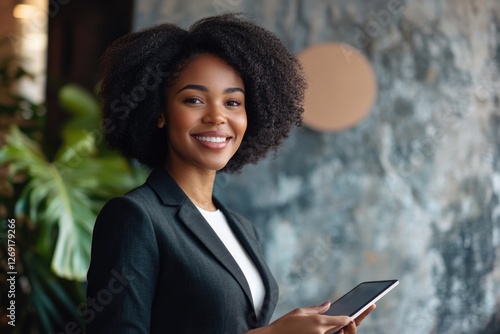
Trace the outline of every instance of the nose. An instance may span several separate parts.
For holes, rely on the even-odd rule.
[[[206,112],[202,120],[205,123],[220,124],[224,124],[227,120],[225,112],[222,106],[220,106],[213,104],[209,104],[206,109]]]

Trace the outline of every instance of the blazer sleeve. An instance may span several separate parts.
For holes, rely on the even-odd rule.
[[[152,222],[149,216],[138,203],[127,197],[118,197],[109,201],[101,211],[97,218],[93,233],[90,268],[87,277],[88,282],[87,291],[87,307],[83,315],[88,334],[110,333],[133,334],[148,334],[150,330],[151,310],[159,273],[159,261],[158,248]]]

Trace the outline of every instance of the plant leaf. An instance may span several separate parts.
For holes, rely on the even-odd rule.
[[[55,162],[49,163],[43,154],[39,146],[14,127],[7,138],[6,144],[0,151],[0,161],[10,164],[12,176],[20,172],[26,173],[30,178],[18,199],[16,210],[16,214],[26,214],[32,223],[41,225],[37,249],[43,254],[53,249],[51,267],[58,276],[72,280],[85,281],[90,258],[91,235],[95,219],[104,202],[113,196],[123,193],[138,184],[128,163],[121,155],[98,157],[94,135],[89,132],[80,132],[72,143],[64,146],[58,153]],[[57,234],[57,240],[50,242],[55,227]]]

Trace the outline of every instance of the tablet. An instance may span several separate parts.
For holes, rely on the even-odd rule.
[[[400,283],[396,278],[391,280],[373,281],[362,282],[343,296],[331,304],[330,309],[323,314],[327,315],[346,315],[354,319],[358,317],[362,313]]]

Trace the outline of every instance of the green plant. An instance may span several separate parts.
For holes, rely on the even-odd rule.
[[[24,324],[40,324],[46,333],[62,329],[69,319],[83,325],[79,305],[84,302],[83,283],[85,279],[90,257],[91,235],[95,218],[105,201],[134,187],[144,180],[146,172],[115,153],[107,151],[102,143],[103,136],[99,128],[99,105],[93,96],[77,86],[69,85],[60,91],[60,104],[72,115],[62,131],[63,143],[52,160],[48,159],[43,147],[14,125],[10,127],[3,146],[0,150],[0,164],[8,165],[8,178],[15,195],[12,215],[16,218],[16,247],[18,262],[18,275],[19,291],[24,291],[21,299],[24,304],[18,315]],[[16,185],[16,179],[23,180]],[[28,288],[22,286],[22,280]]]

